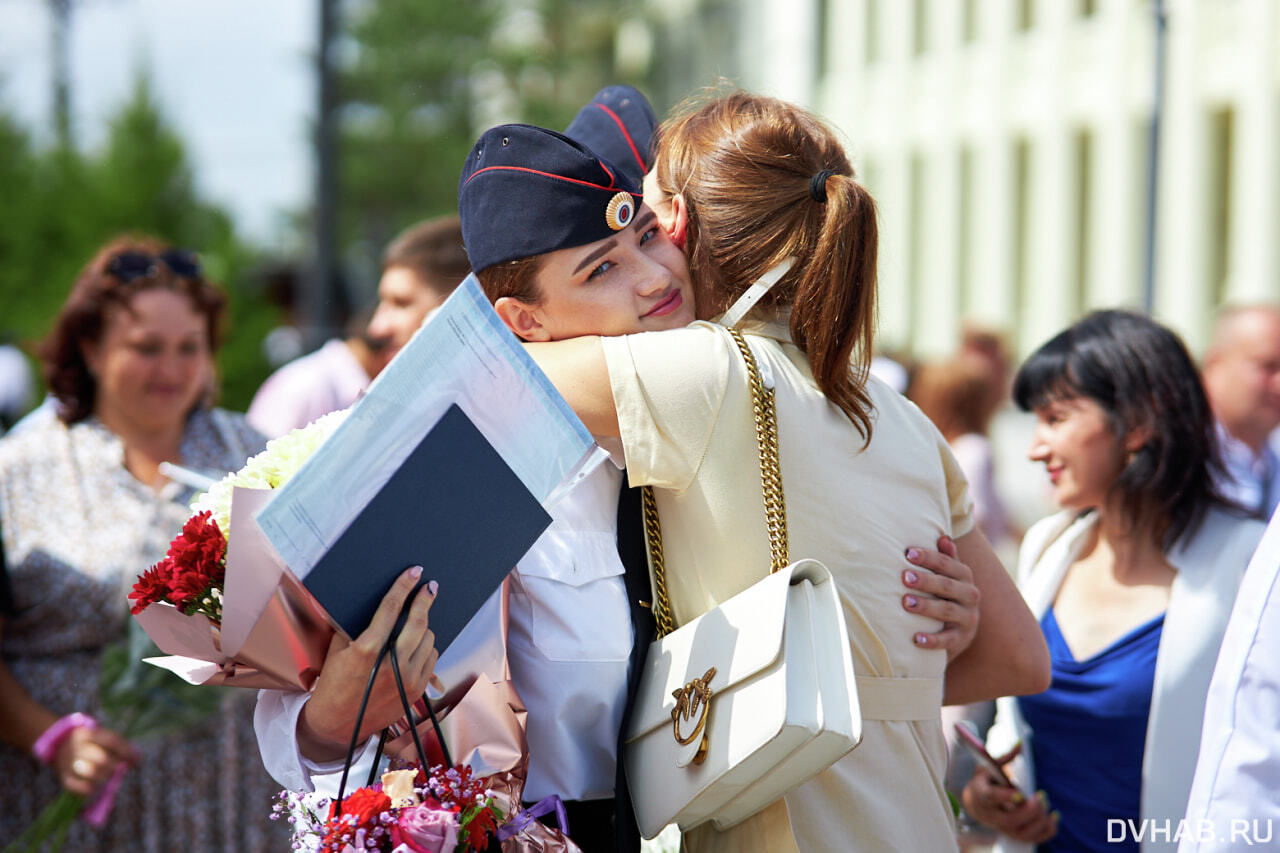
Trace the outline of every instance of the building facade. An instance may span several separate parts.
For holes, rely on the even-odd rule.
[[[681,71],[700,75],[694,86],[722,73],[749,89],[774,94],[815,108],[845,134],[856,168],[879,202],[881,227],[881,341],[926,357],[954,347],[962,318],[1004,330],[1020,356],[1093,307],[1151,307],[1154,316],[1178,330],[1198,353],[1221,303],[1280,300],[1280,0],[841,0],[666,0],[667,32],[679,31],[679,43],[706,45]],[[1153,238],[1149,238],[1152,162],[1156,164]],[[1160,118],[1153,161],[1153,115]],[[1156,73],[1163,41],[1163,75]]]

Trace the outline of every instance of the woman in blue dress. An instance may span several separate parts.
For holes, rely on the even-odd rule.
[[[1051,653],[1053,677],[1050,689],[1039,695],[1002,699],[988,743],[991,753],[1001,754],[1016,787],[1001,785],[989,772],[978,770],[964,790],[963,801],[971,816],[1001,832],[998,850],[1087,851],[1175,849],[1195,764],[1206,691],[1238,582],[1264,528],[1224,499],[1214,484],[1220,464],[1211,412],[1193,364],[1178,336],[1143,316],[1119,310],[1093,312],[1039,348],[1018,371],[1014,400],[1038,418],[1028,457],[1045,465],[1060,512],[1036,524],[1024,538],[1019,561],[1019,586],[1044,632]]]

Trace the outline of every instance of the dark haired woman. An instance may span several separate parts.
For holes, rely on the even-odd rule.
[[[27,418],[22,429],[0,441],[0,524],[11,595],[0,613],[0,799],[0,838],[12,840],[61,789],[88,796],[97,793],[123,762],[130,764],[109,820],[99,832],[75,822],[67,846],[77,851],[268,850],[285,842],[268,818],[274,786],[260,766],[252,735],[250,694],[234,695],[225,714],[155,743],[134,745],[95,720],[103,649],[127,635],[129,590],[138,573],[158,560],[189,514],[191,489],[160,474],[161,462],[219,471],[235,469],[262,441],[239,417],[209,407],[225,297],[203,276],[192,254],[143,238],[113,241],[100,250],[80,274],[42,351],[45,378],[56,402]]]
[[[1045,465],[1061,512],[1036,524],[1027,534],[1020,554],[1019,578],[1024,597],[1041,622],[1053,659],[1053,683],[1044,694],[1000,700],[997,721],[988,739],[993,753],[1024,746],[1009,770],[1019,790],[1002,787],[980,769],[965,788],[964,805],[975,818],[1003,833],[1002,850],[1094,851],[1174,849],[1173,832],[1183,816],[1195,766],[1206,692],[1237,586],[1264,527],[1224,500],[1214,485],[1219,459],[1212,416],[1195,367],[1181,342],[1171,331],[1138,314],[1103,310],[1087,316],[1038,349],[1017,372],[1015,401],[1038,418],[1028,457]]]

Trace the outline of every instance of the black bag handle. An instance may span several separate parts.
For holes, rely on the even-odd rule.
[[[359,741],[359,732],[375,680],[384,659],[389,656],[397,688],[413,739],[416,751],[424,772],[429,774],[430,766],[417,727],[422,718],[416,718],[404,687],[395,646],[399,633],[398,624],[376,659],[369,676],[353,728],[341,779],[335,807],[335,816],[340,816],[348,777]],[[453,763],[441,728],[429,698],[424,702],[443,755],[446,766],[452,767]],[[388,739],[389,731],[385,727],[380,734],[377,751],[365,786],[372,785],[376,777],[383,749]]]

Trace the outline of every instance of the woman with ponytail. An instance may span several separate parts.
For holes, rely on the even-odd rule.
[[[678,627],[766,577],[770,563],[748,371],[727,326],[740,328],[775,395],[791,556],[821,560],[832,570],[842,600],[862,706],[863,738],[859,748],[779,802],[724,833],[705,825],[685,834],[686,850],[955,850],[955,821],[942,783],[946,759],[939,706],[1042,690],[1048,683],[1048,655],[1034,620],[973,522],[966,484],[942,437],[914,406],[868,373],[875,316],[877,235],[875,206],[830,131],[813,116],[782,101],[738,93],[682,114],[663,128],[643,200],[621,223],[612,219],[629,196],[607,165],[555,173],[533,157],[548,144],[518,125],[492,129],[476,144],[462,175],[459,207],[472,264],[496,308],[596,436],[620,438],[631,485],[653,485],[661,524],[672,618]],[[931,638],[965,609],[952,595],[967,583],[929,571],[914,543],[931,543],[950,536],[981,595],[981,618],[971,644],[948,660]],[[580,247],[539,254],[517,244],[572,217],[547,213],[545,198],[570,192],[584,223],[608,222],[617,236],[593,232],[554,244]],[[606,337],[570,337],[559,315],[599,310],[608,296],[610,309],[592,321]],[[672,242],[686,251],[688,270],[654,263]],[[692,295],[697,323],[652,334],[690,311]]]

